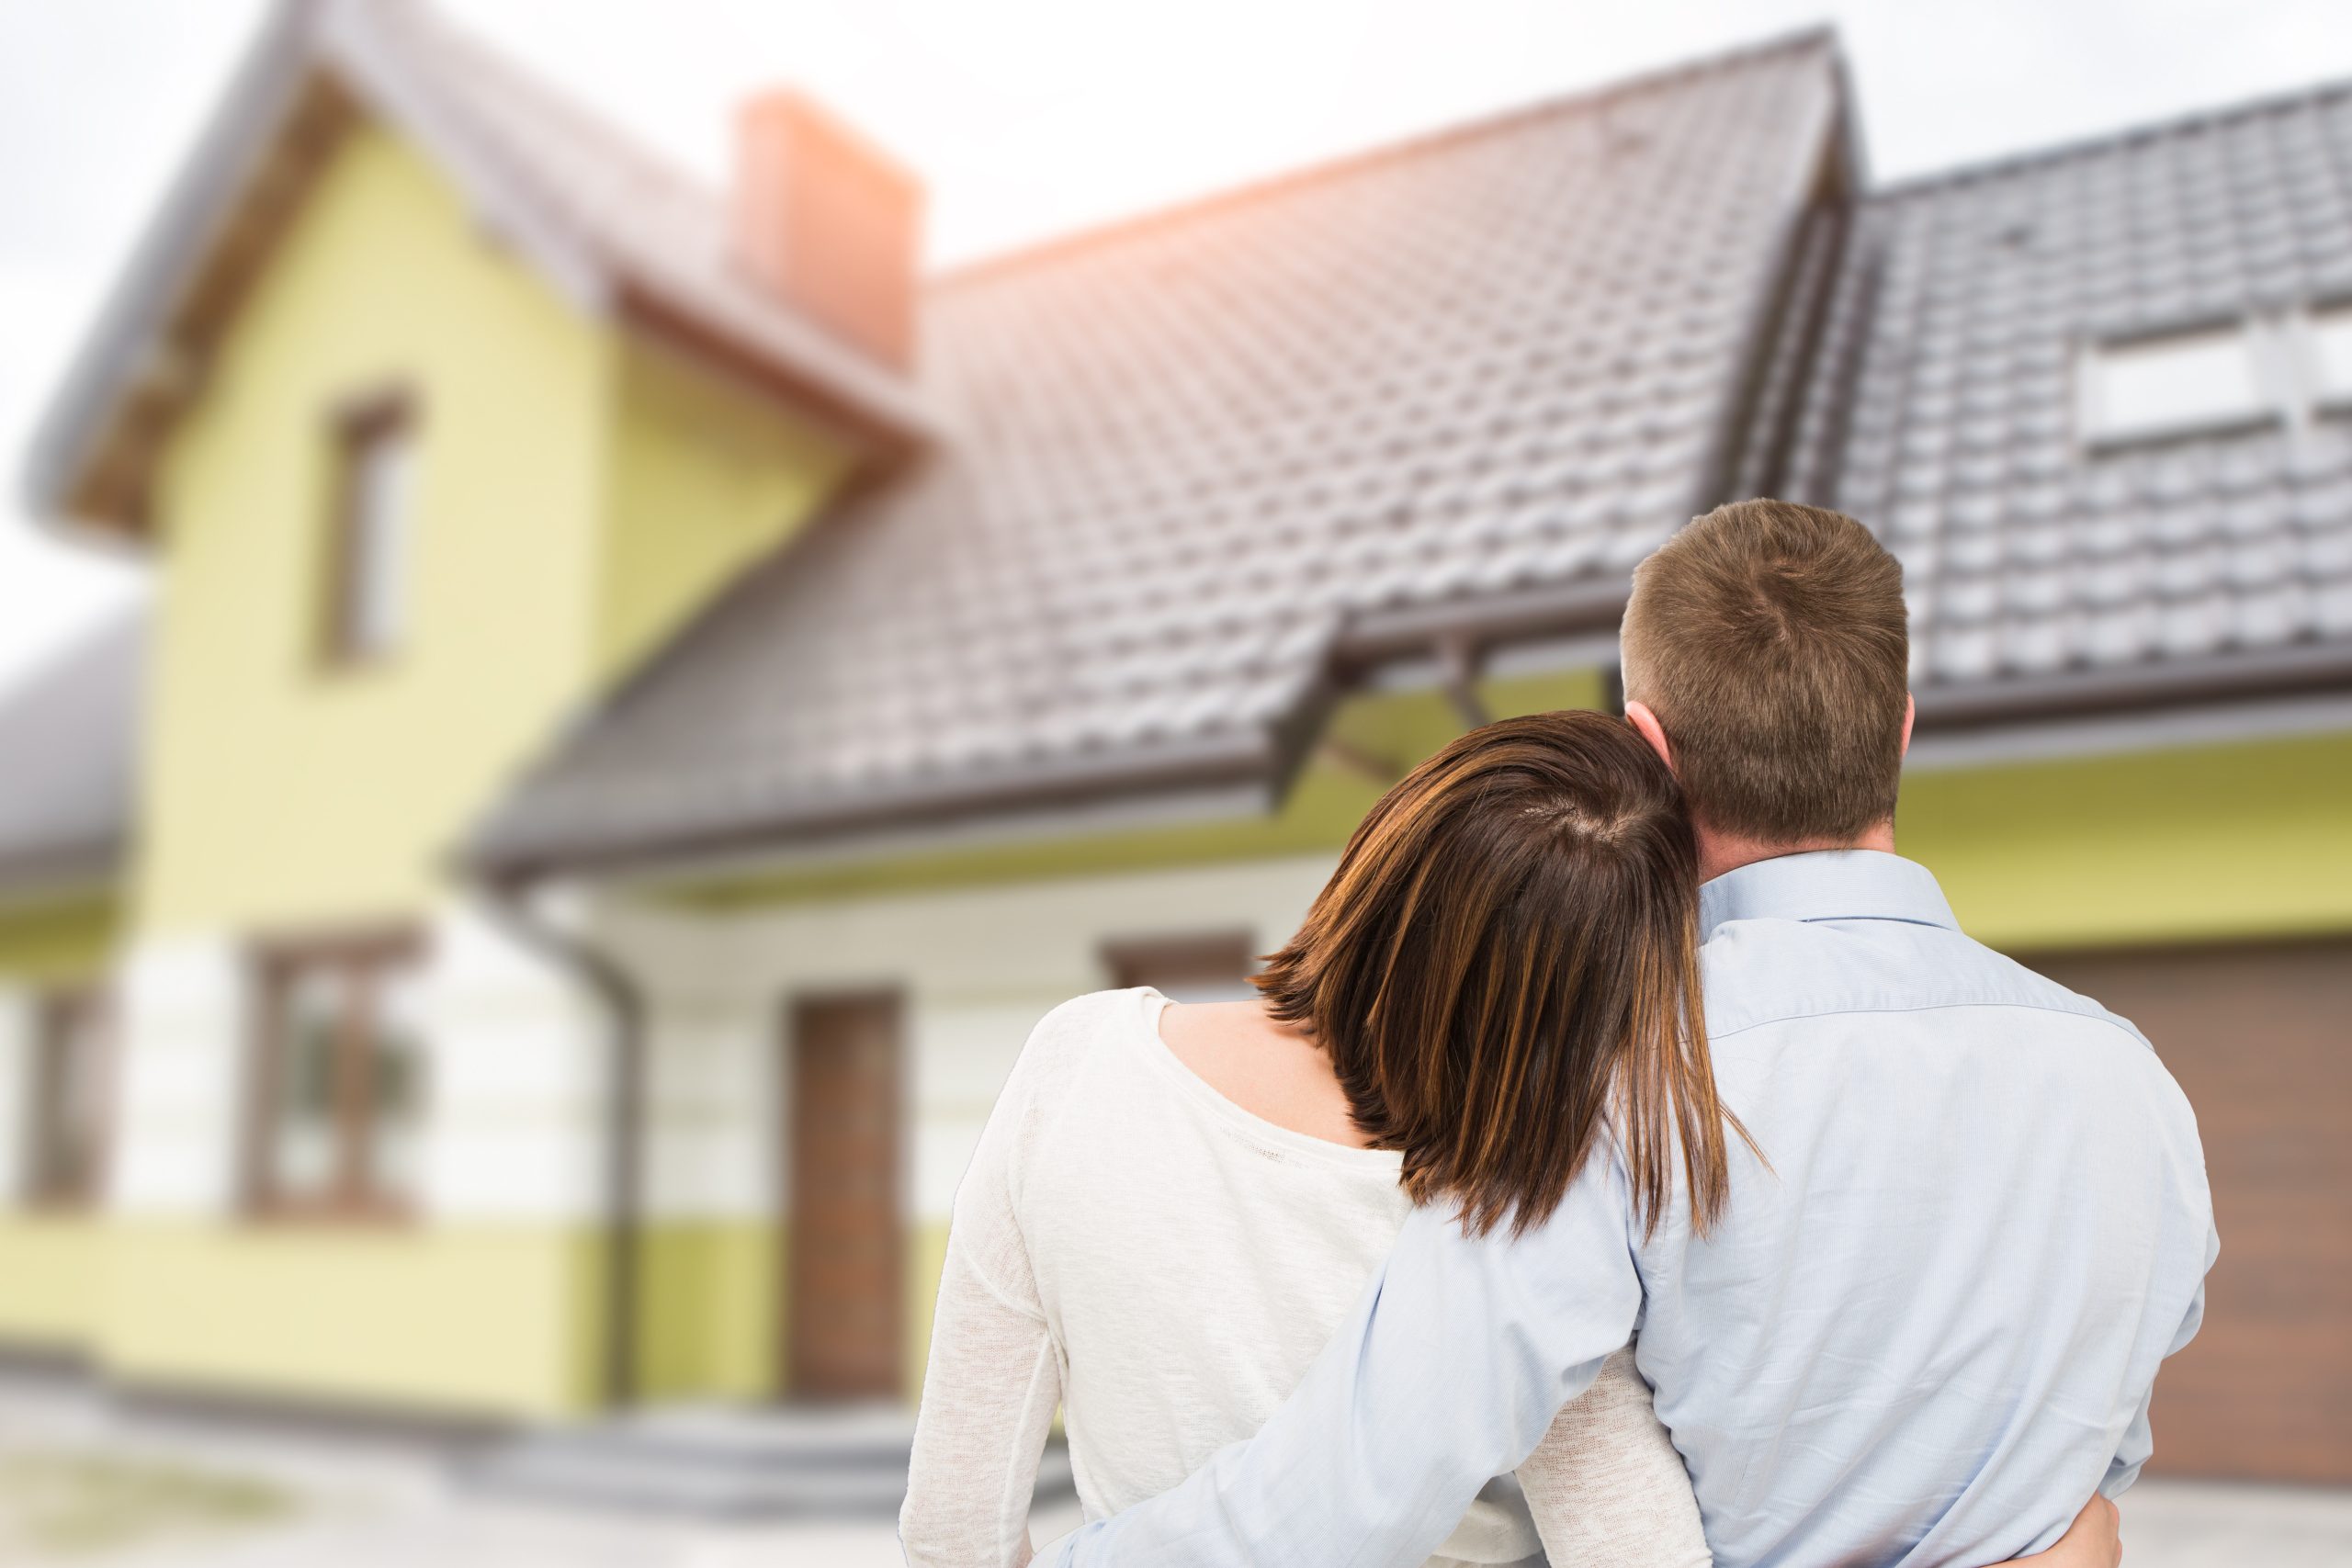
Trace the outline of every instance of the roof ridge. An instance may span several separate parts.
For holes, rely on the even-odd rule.
[[[631,175],[661,179],[715,203],[724,200],[723,190],[639,133],[598,108],[593,102],[451,15],[447,7],[429,0],[362,0],[402,35],[401,43],[445,52],[467,68],[494,78],[498,91],[514,93],[528,100],[527,111],[560,119],[566,133],[594,141],[598,151],[628,159]],[[429,71],[425,87],[456,103],[460,113],[479,121],[482,107],[469,96],[464,84],[448,81]]]
[[[1864,190],[1863,199],[1871,203],[1907,197],[1939,188],[2030,171],[2126,147],[2136,142],[2161,140],[2320,103],[2352,93],[2352,77],[2336,76],[2254,96],[2199,107],[2119,128],[1905,176]]]
[[[1152,209],[1088,225],[938,270],[926,280],[927,293],[993,278],[1005,272],[1060,259],[1065,254],[1124,239],[1156,227],[1191,220],[1209,212],[1289,195],[1295,189],[1559,116],[1600,107],[1614,100],[1680,85],[1688,81],[1758,63],[1772,57],[1826,46],[1835,57],[1838,42],[1835,26],[1826,20],[1589,85],[1410,133],[1392,141],[1329,156]]]

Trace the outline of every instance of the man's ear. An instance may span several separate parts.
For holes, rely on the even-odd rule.
[[[1628,701],[1624,705],[1625,717],[1653,751],[1672,770],[1675,763],[1669,744],[1657,716],[1645,705],[1637,701]]]
[[[1906,693],[1906,707],[1903,728],[1901,754],[1906,755],[1912,738],[1916,716],[1916,700]]]

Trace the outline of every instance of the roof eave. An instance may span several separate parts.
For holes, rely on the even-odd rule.
[[[1913,686],[1920,730],[1951,731],[2019,719],[2098,715],[2229,697],[2278,696],[2352,683],[2352,640],[2301,642],[2276,649],[2239,650],[2188,661],[2149,662],[2108,669],[2085,669],[1942,684],[1926,682]]]
[[[117,895],[122,887],[127,860],[124,844],[119,839],[73,844],[16,848],[0,852],[0,911],[95,901]]]
[[[856,356],[854,351],[801,340],[804,334],[764,332],[747,330],[744,322],[718,321],[684,300],[641,284],[622,283],[616,299],[618,314],[643,329],[678,343],[695,355],[724,364],[729,370],[832,427],[853,446],[899,455],[945,441],[948,432],[946,423],[912,387],[880,368],[842,363]]]
[[[413,137],[456,185],[481,231],[525,259],[563,299],[587,315],[610,316],[625,293],[666,303],[670,313],[765,367],[775,380],[901,447],[941,438],[944,423],[908,380],[777,310],[715,313],[644,260],[605,255],[572,221],[533,197],[493,156],[484,155],[379,30],[368,6],[344,0],[281,0],[254,41],[133,251],[34,432],[20,481],[28,513],[60,527],[130,535],[142,520],[92,502],[93,470],[143,384],[193,381],[195,369],[175,362],[175,318],[313,85],[329,79],[356,105]]]
[[[30,514],[60,524],[119,528],[125,520],[86,515],[80,501],[89,464],[126,398],[154,370],[154,342],[203,251],[209,249],[238,186],[247,179],[298,97],[311,52],[316,0],[289,0],[276,10],[246,53],[209,123],[134,247],[31,433],[21,479],[21,495]]]
[[[921,780],[899,785],[863,788],[818,798],[790,797],[690,823],[673,821],[603,832],[550,833],[535,829],[510,807],[488,824],[461,854],[463,868],[481,881],[512,886],[560,876],[618,876],[662,866],[701,865],[854,835],[967,826],[976,818],[1021,812],[1042,814],[1102,806],[1104,801],[1277,788],[1291,760],[1280,731],[1267,728],[1204,740],[1039,762],[983,774]]]

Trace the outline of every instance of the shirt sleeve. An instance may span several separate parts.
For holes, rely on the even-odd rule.
[[[1022,1568],[1033,1556],[1027,1525],[1040,1459],[1061,1393],[1060,1366],[1015,1210],[1013,1190],[1034,1111],[1035,1040],[996,1105],[955,1201],[899,1528],[906,1562],[920,1568]]]
[[[1609,1358],[1590,1387],[1562,1407],[1543,1439],[1516,1472],[1552,1568],[1711,1568],[1711,1557],[1688,1471],[1654,1409],[1651,1391],[1634,1368],[1631,1349],[1620,1349]]]
[[[1089,1524],[1066,1542],[1057,1561],[1064,1567],[1225,1568],[1273,1562],[1288,1568],[1402,1568],[1423,1562],[1453,1529],[1485,1482],[1526,1460],[1566,1402],[1590,1385],[1604,1359],[1628,1342],[1643,1299],[1629,1237],[1624,1175],[1613,1158],[1595,1156],[1546,1224],[1521,1237],[1467,1237],[1442,1207],[1417,1211],[1363,1295],[1296,1390],[1253,1439],[1228,1446],[1176,1489],[1112,1517]]]
[[[2099,1494],[2112,1499],[2120,1496],[2137,1482],[2141,1470],[2154,1450],[2151,1416],[2154,1385],[2142,1400],[2098,1487]],[[2205,1284],[2200,1277],[2179,1327],[2165,1353],[2166,1359],[2186,1348],[2200,1328],[2205,1306]],[[2204,1269],[2209,1273],[2221,1250],[2218,1231],[2209,1221]]]

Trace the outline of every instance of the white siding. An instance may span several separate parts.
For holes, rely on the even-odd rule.
[[[1035,1021],[1061,1000],[1110,983],[1101,959],[1103,944],[1117,938],[1248,929],[1262,951],[1290,934],[1330,871],[1332,857],[1317,856],[841,900],[719,915],[608,905],[598,922],[608,939],[655,988],[655,1058],[648,1202],[654,1214],[717,1218],[768,1217],[783,1203],[783,1028],[791,997],[876,986],[900,989],[908,1005],[908,1217],[921,1224],[943,1219],[993,1100]]]
[[[0,986],[0,1207],[17,1201],[23,1190],[31,1156],[28,1139],[34,1063],[34,1037],[38,1003],[36,992],[23,987]]]

